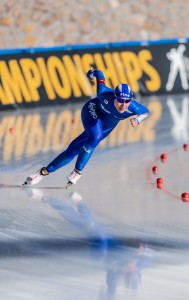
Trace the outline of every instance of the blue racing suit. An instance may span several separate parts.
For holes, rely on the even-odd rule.
[[[81,172],[89,160],[94,150],[101,141],[108,136],[111,132],[117,125],[120,121],[128,118],[132,116],[137,115],[136,119],[139,123],[144,120],[148,116],[149,112],[148,108],[142,105],[133,99],[131,101],[128,108],[125,112],[121,113],[118,111],[114,105],[115,95],[114,90],[110,88],[105,85],[105,78],[103,72],[100,70],[95,71],[95,75],[97,83],[97,97],[94,98],[86,102],[83,107],[81,113],[81,117],[84,128],[84,132],[71,142],[67,149],[57,156],[46,168],[49,173],[53,172],[69,163],[77,156],[76,164],[75,165],[75,169]]]

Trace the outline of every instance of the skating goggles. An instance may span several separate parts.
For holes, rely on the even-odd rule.
[[[116,100],[117,98],[118,102],[123,103],[128,103],[132,100],[131,99],[125,98],[116,97]]]

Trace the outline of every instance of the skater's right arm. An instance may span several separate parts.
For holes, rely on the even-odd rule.
[[[93,80],[95,76],[96,77],[97,87],[97,96],[98,96],[104,92],[111,91],[113,90],[109,88],[105,85],[105,78],[104,74],[101,70],[97,70],[91,69],[87,72],[87,77],[91,80]]]

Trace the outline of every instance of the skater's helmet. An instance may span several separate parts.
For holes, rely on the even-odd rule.
[[[119,84],[115,89],[115,95],[118,101],[121,102],[130,102],[133,96],[132,90],[131,89],[129,85],[127,84]]]

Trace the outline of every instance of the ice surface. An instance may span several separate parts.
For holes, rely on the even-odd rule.
[[[178,97],[144,98],[143,102],[151,108],[151,117],[137,128],[129,128],[129,121],[124,121],[119,130],[98,148],[86,168],[81,180],[68,191],[63,189],[66,183],[66,177],[74,167],[74,163],[44,178],[42,182],[33,188],[22,189],[17,187],[25,178],[47,163],[66,147],[71,138],[82,129],[81,124],[78,128],[80,105],[60,107],[1,113],[1,144],[0,149],[1,161],[0,186],[0,251],[1,257],[0,280],[0,295],[3,300],[15,300],[88,299],[103,300],[112,299],[173,299],[184,300],[188,298],[189,292],[188,278],[189,274],[189,203],[182,202],[180,197],[183,192],[189,192],[188,175],[189,152],[183,150],[182,145],[189,142],[189,123],[184,114],[188,113],[189,98],[178,94]],[[155,184],[157,177],[164,178],[164,188],[160,191]],[[166,153],[169,159],[163,164],[159,158],[162,153]],[[159,166],[159,172],[156,176],[152,172],[152,165]],[[14,127],[14,132],[10,131],[9,127]]]

